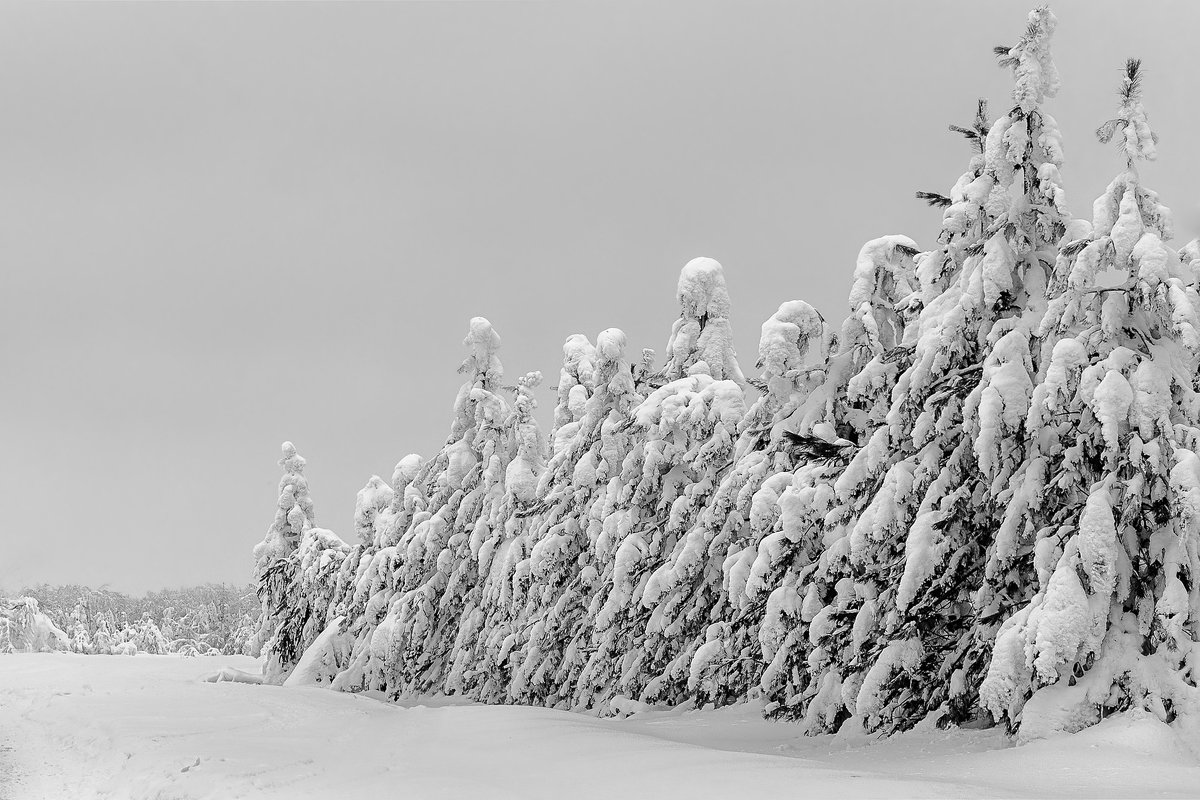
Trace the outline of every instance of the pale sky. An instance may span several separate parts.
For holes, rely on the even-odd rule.
[[[488,316],[504,340],[501,355],[510,379],[535,368],[545,373],[541,417],[549,420],[564,338],[616,326],[626,330],[634,357],[646,346],[662,352],[676,311],[677,272],[692,256],[709,255],[725,265],[742,368],[753,375],[759,326],[785,300],[804,299],[840,322],[857,250],[870,238],[899,232],[932,246],[941,215],[912,198],[918,188],[945,193],[965,167],[970,150],[946,125],[970,123],[977,96],[991,99],[994,116],[1006,111],[1011,82],[990,51],[1020,37],[1030,2],[715,3],[0,4],[0,529],[0,589],[36,582],[106,584],[125,592],[251,578],[251,552],[275,513],[280,441],[291,439],[305,458],[318,521],[351,541],[355,493],[373,473],[389,479],[395,462],[409,452],[433,455],[447,435],[469,317]],[[1200,233],[1200,155],[1197,151],[1200,2],[1171,3],[1058,2],[1055,52],[1064,87],[1045,107],[1061,124],[1067,161],[1063,174],[1072,210],[1081,216],[1124,162],[1091,132],[1115,113],[1120,69],[1128,55],[1144,58],[1147,112],[1160,138],[1160,160],[1142,173],[1176,214],[1176,246]]]

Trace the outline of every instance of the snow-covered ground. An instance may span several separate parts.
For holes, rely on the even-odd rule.
[[[750,706],[699,712],[645,712],[623,720],[606,720],[537,708],[462,705],[442,700],[404,707],[320,689],[205,682],[203,678],[226,666],[256,672],[258,663],[246,657],[96,656],[53,653],[0,656],[0,798],[7,800],[111,798],[407,798],[467,798],[988,797],[1194,797],[1200,786],[1200,763],[1171,729],[1146,716],[1113,718],[1083,733],[1013,748],[998,731],[917,731],[884,740],[869,737],[802,737],[789,725],[764,722]]]

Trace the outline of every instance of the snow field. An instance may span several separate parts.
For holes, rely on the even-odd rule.
[[[649,711],[624,719],[602,719],[541,708],[466,704],[453,698],[432,698],[406,707],[326,689],[204,682],[223,667],[257,674],[261,665],[248,657],[102,656],[49,653],[0,656],[0,796],[3,800],[265,798],[455,798],[1000,797],[1188,797],[1200,783],[1200,764],[1174,730],[1143,713],[1113,717],[1079,733],[1014,748],[998,729],[944,731],[923,727],[885,739],[869,736],[802,736],[797,725],[762,721],[757,705],[741,705],[714,711]]]

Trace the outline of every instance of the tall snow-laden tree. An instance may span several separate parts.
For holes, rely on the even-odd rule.
[[[666,562],[681,537],[690,529],[732,462],[735,440],[746,410],[743,378],[732,348],[728,293],[719,263],[699,257],[681,269],[677,295],[682,315],[673,327],[665,377],[679,376],[651,392],[633,411],[629,423],[636,442],[621,466],[622,489],[595,544],[599,584],[589,604],[590,655],[574,686],[574,702],[584,707],[609,707],[612,697],[638,697],[653,678],[678,657],[679,640],[645,634],[651,611],[639,600],[651,574]]]
[[[512,502],[495,510],[505,515],[490,522],[493,529],[503,525],[504,535],[490,551],[477,620],[472,620],[473,649],[470,655],[458,654],[464,663],[455,668],[461,674],[471,671],[470,681],[456,680],[453,689],[467,691],[475,698],[490,702],[507,700],[512,682],[513,662],[527,640],[523,588],[529,575],[529,559],[533,543],[546,534],[545,515],[553,512],[560,493],[554,488],[570,481],[579,454],[573,447],[594,388],[597,349],[581,334],[572,334],[564,344],[553,430],[546,463],[547,448],[532,413],[536,405],[532,390],[540,380],[540,374],[530,374],[520,383],[512,420],[516,427],[518,454],[507,468],[515,474]]]
[[[999,418],[1003,425],[1018,425],[1030,383],[1029,340],[1040,316],[1048,273],[1063,226],[1064,211],[1057,169],[1062,157],[1055,123],[1039,106],[1057,90],[1057,76],[1048,52],[1055,19],[1045,7],[1031,13],[1025,36],[1005,53],[1005,64],[1013,67],[1015,107],[989,127],[977,161],[952,191],[937,249],[921,257],[916,274],[922,285],[904,305],[921,313],[903,336],[912,349],[905,370],[896,376],[886,417],[836,480],[814,533],[825,546],[813,566],[798,565],[793,599],[776,605],[794,610],[807,626],[807,673],[792,672],[803,685],[782,690],[784,714],[803,714],[810,731],[834,730],[852,716],[869,730],[904,729],[951,700],[949,719],[969,707],[972,686],[961,678],[986,656],[973,640],[972,592],[982,581],[984,547],[994,533],[995,495],[1019,458],[986,450],[986,443],[1012,441],[979,428]],[[764,623],[764,630],[788,631],[795,623],[789,614],[782,626]]]
[[[651,575],[664,563],[714,492],[723,472],[730,467],[737,427],[745,413],[745,396],[740,386],[732,380],[716,380],[700,371],[667,384],[648,396],[634,411],[632,422],[639,441],[623,464],[624,491],[614,510],[615,523],[596,542],[600,587],[589,607],[588,619],[593,628],[590,657],[575,688],[576,702],[586,708],[605,703],[615,695],[637,698],[648,683],[675,657],[678,641],[659,636],[645,637],[651,610],[640,602],[642,591]]]
[[[496,459],[496,480],[484,500],[467,542],[469,557],[463,559],[464,573],[457,583],[465,590],[457,631],[451,654],[452,663],[443,688],[450,692],[477,691],[493,694],[499,691],[499,686],[484,687],[491,677],[488,662],[489,626],[498,622],[487,613],[499,602],[504,591],[500,585],[507,576],[507,552],[514,540],[524,533],[526,525],[519,513],[528,510],[537,497],[537,489],[545,464],[545,441],[533,414],[537,406],[534,392],[543,379],[539,371],[521,376],[515,389],[516,395],[510,415],[504,422],[505,437],[510,446],[505,455],[506,460]]]
[[[509,414],[508,405],[498,393],[503,369],[497,354],[501,339],[486,318],[474,317],[464,344],[469,353],[458,371],[469,376],[457,395],[450,437],[427,474],[428,511],[416,513],[396,544],[399,561],[393,598],[386,615],[371,636],[371,647],[384,665],[383,680],[391,694],[427,691],[439,685],[450,662],[460,614],[475,573],[476,554],[471,551],[472,531],[488,499],[503,493],[503,474],[511,453],[511,442],[505,438],[504,423]]]
[[[759,686],[774,709],[790,707],[780,701],[794,700],[806,680],[808,650],[798,589],[820,551],[821,539],[813,534],[837,507],[833,484],[847,458],[885,422],[889,395],[911,352],[904,340],[912,315],[916,246],[908,237],[892,235],[869,241],[859,252],[849,301],[850,311],[837,337],[826,332],[819,370],[807,369],[809,385],[797,386],[790,402],[780,410],[776,433],[766,450],[777,452],[776,461],[787,467],[744,488],[739,500],[750,530],[724,558],[724,586],[738,621],[734,627],[737,652],[723,652],[714,645],[698,651],[698,655],[738,665],[749,659],[741,639],[752,638],[761,664]],[[712,670],[714,687],[722,684],[722,670]],[[701,670],[699,661],[693,663],[693,672]],[[769,343],[764,325],[764,348]]]
[[[1024,429],[1034,457],[1006,513],[1003,536],[998,537],[988,575],[1003,584],[1020,580],[1011,567],[1022,563],[1036,578],[1036,592],[1000,629],[980,696],[988,709],[1027,739],[1093,724],[1105,713],[1137,706],[1168,722],[1185,713],[1191,725],[1200,724],[1194,655],[1200,611],[1200,468],[1195,387],[1200,351],[1200,300],[1191,266],[1164,244],[1171,236],[1171,214],[1140,181],[1136,162],[1156,157],[1155,141],[1142,106],[1140,62],[1129,60],[1122,84],[1120,114],[1097,131],[1103,142],[1118,137],[1127,167],[1094,203],[1091,231],[1062,247],[1052,288],[1055,293],[1041,326],[1046,364],[1034,389]]]
[[[300,599],[296,595],[297,560],[293,557],[305,531],[314,526],[313,504],[308,492],[308,484],[303,474],[306,461],[299,455],[291,441],[282,444],[282,457],[279,463],[285,472],[279,484],[279,497],[275,517],[263,541],[255,547],[255,581],[262,608],[260,627],[256,640],[264,658],[264,674],[269,681],[281,681],[299,658],[302,651],[301,622],[294,611]]]
[[[732,464],[720,474],[719,485],[678,541],[668,559],[651,574],[640,597],[641,604],[652,612],[646,626],[647,648],[663,650],[639,699],[643,701],[677,703],[693,698],[699,703],[723,703],[744,698],[762,670],[756,644],[757,619],[731,603],[731,593],[740,594],[740,586],[724,577],[723,569],[752,543],[761,531],[761,514],[755,514],[754,498],[765,483],[788,477],[794,465],[793,452],[779,426],[824,376],[825,358],[833,339],[820,314],[803,300],[784,303],[762,326],[758,366],[764,369],[761,382],[764,392],[739,423],[740,432],[733,449]],[[809,364],[810,351],[815,351],[814,366]]]
[[[493,630],[490,660],[511,677],[506,689],[508,701],[556,706],[572,704],[578,677],[587,662],[591,630],[587,609],[600,587],[599,544],[603,538],[614,537],[617,518],[613,512],[623,493],[622,467],[636,441],[630,426],[630,414],[643,397],[635,392],[631,368],[626,356],[626,335],[612,327],[597,335],[588,397],[579,420],[557,429],[553,454],[541,484],[539,509],[527,537],[509,549],[501,602],[512,604],[513,623]]]

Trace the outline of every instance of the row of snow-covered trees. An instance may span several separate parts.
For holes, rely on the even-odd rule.
[[[34,599],[37,608],[66,638],[61,648],[83,653],[103,654],[140,652],[155,654],[249,654],[258,630],[260,607],[253,588],[216,584],[148,592],[141,596],[132,596],[103,587],[99,589],[76,585],[55,586],[42,584],[21,590],[20,600]]]
[[[788,301],[762,326],[757,379],[746,379],[733,352],[728,296],[720,264],[700,257],[683,268],[665,365],[655,372],[647,350],[633,368],[620,330],[566,340],[552,430],[544,437],[533,416],[539,373],[524,375],[506,397],[495,330],[483,318],[472,319],[450,437],[434,458],[405,457],[388,483],[376,477],[359,493],[353,545],[316,526],[301,457],[285,443],[279,511],[256,555],[268,680],[280,681],[299,663],[337,689],[461,693],[480,700],[621,713],[645,703],[726,703],[760,697],[771,716],[798,720],[813,733],[850,724],[890,733],[932,716],[942,725],[991,718],[1027,736],[1081,728],[1116,710],[1145,708],[1167,722],[1198,711],[1196,639],[1200,612],[1200,405],[1197,401],[1200,246],[1170,247],[1171,215],[1139,178],[1137,164],[1155,157],[1155,139],[1142,106],[1139,63],[1127,63],[1117,116],[1098,132],[1121,146],[1115,177],[1084,220],[1071,217],[1058,171],[1064,154],[1057,124],[1042,106],[1059,88],[1049,46],[1056,18],[1041,7],[1015,46],[997,49],[1015,84],[1010,109],[993,121],[981,102],[973,127],[959,129],[975,152],[947,195],[920,193],[945,210],[940,235],[927,251],[900,235],[864,245],[855,268],[847,317],[834,327],[804,301]]]

